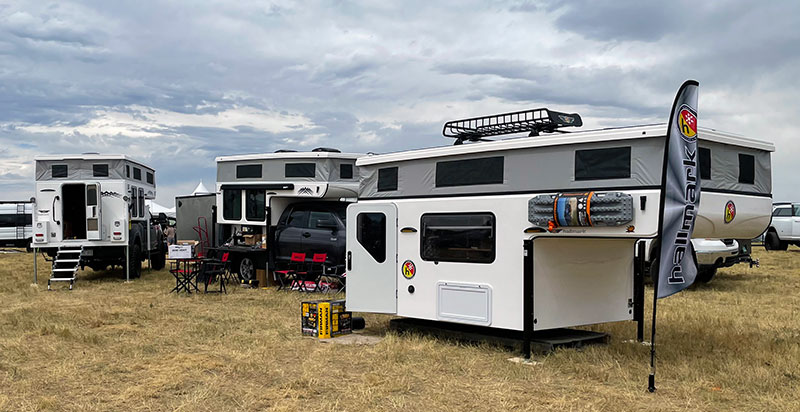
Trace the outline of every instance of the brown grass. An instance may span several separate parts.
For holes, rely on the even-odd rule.
[[[499,348],[439,341],[428,337],[386,334],[388,317],[367,315],[368,333],[387,336],[373,347],[322,344],[299,334],[299,301],[309,297],[298,293],[237,289],[230,295],[179,296],[167,293],[174,283],[168,272],[153,272],[127,285],[114,273],[82,273],[74,291],[46,292],[46,270],[40,270],[39,287],[32,286],[32,256],[28,254],[0,254],[0,410],[114,411],[353,410],[453,410],[800,410],[800,250],[793,247],[787,252],[756,252],[763,264],[758,270],[741,265],[721,271],[710,284],[696,287],[659,302],[657,393],[646,393],[649,347],[625,342],[636,334],[633,322],[594,326],[613,335],[611,343],[537,357],[539,365],[518,365],[507,360],[512,354]]]

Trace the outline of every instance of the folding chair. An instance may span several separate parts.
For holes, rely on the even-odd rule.
[[[213,259],[203,259],[201,266],[200,273],[198,276],[199,280],[203,282],[204,286],[204,293],[208,293],[208,286],[215,281],[219,282],[220,288],[218,292],[221,293],[227,293],[226,283],[224,278],[224,274],[226,270],[225,265],[221,260]]]
[[[293,252],[291,255],[290,261],[287,265],[287,269],[283,270],[277,270],[273,272],[277,281],[280,285],[277,290],[285,289],[288,281],[288,289],[292,289],[293,285],[298,282],[297,277],[297,272],[303,270],[305,263],[305,253],[299,253]]]
[[[312,255],[312,261],[307,272],[298,272],[297,275],[302,284],[302,290],[308,293],[307,282],[313,282],[314,286],[313,290],[310,292],[314,292],[320,289],[320,283],[325,271],[325,263],[327,259],[327,253],[316,253]]]

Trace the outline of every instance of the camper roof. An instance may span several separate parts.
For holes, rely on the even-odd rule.
[[[614,140],[636,139],[665,136],[667,129],[667,124],[650,125],[600,129],[587,131],[578,131],[566,134],[556,134],[533,137],[512,138],[498,141],[429,148],[360,157],[355,164],[360,166],[417,159],[429,158],[525,148],[609,141]],[[734,134],[701,127],[699,131],[700,139],[725,144],[739,146],[771,152],[775,151],[774,144]]]
[[[33,157],[35,161],[50,161],[73,160],[91,161],[110,160],[123,160],[135,163],[145,168],[153,170],[153,168],[127,155],[108,155],[92,153],[88,154],[62,155],[42,155]]]
[[[246,154],[240,155],[220,156],[215,159],[218,162],[238,161],[247,160],[282,159],[313,159],[317,158],[322,159],[356,159],[365,155],[361,154],[330,152],[282,152],[278,153]]]

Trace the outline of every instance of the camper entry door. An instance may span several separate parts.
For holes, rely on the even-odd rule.
[[[102,240],[102,226],[101,217],[102,201],[100,183],[90,183],[85,185],[86,197],[86,232],[88,240]]]
[[[347,291],[346,306],[348,311],[396,314],[397,300],[397,212],[394,203],[356,203],[347,207],[347,250],[346,259]]]

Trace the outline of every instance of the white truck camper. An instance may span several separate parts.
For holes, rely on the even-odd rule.
[[[343,227],[346,202],[356,200],[359,183],[355,163],[360,154],[342,153],[336,149],[318,148],[308,152],[280,151],[273,153],[226,156],[216,157],[217,169],[216,195],[218,238],[213,242],[220,245],[220,250],[230,253],[232,270],[237,271],[241,280],[247,282],[255,280],[255,269],[274,271],[276,261],[288,258],[287,254],[310,248],[329,251],[326,267],[339,272],[344,271],[344,229],[340,234],[335,226]],[[331,248],[337,243],[341,244],[341,259]],[[304,204],[305,210],[288,210],[294,205]],[[334,212],[340,208],[342,212],[340,216]]]
[[[643,264],[633,258],[637,240],[657,237],[660,193],[666,125],[638,126],[566,133],[558,128],[581,125],[580,116],[539,109],[449,122],[444,127],[445,136],[457,138],[456,145],[362,157],[355,163],[363,174],[357,202],[347,207],[347,310],[391,314],[414,319],[451,322],[518,331],[537,331],[627,320],[638,320],[641,339],[644,301]],[[763,232],[770,222],[771,198],[770,143],[709,129],[699,129],[699,164],[702,192],[694,236],[705,238],[752,238]],[[526,132],[529,137],[483,142],[487,136]]]
[[[32,247],[45,253],[52,259],[52,271],[48,286],[54,281],[68,281],[72,290],[78,269],[88,266],[97,271],[116,266],[126,268],[126,276],[130,279],[141,275],[141,262],[150,258],[152,269],[162,269],[165,264],[165,246],[160,225],[153,221],[144,200],[154,199],[156,194],[155,173],[153,169],[125,155],[82,154],[78,155],[40,156],[35,158],[35,209]]]
[[[30,250],[32,235],[32,223],[33,203],[31,199],[28,201],[0,201],[0,246],[23,247]]]

